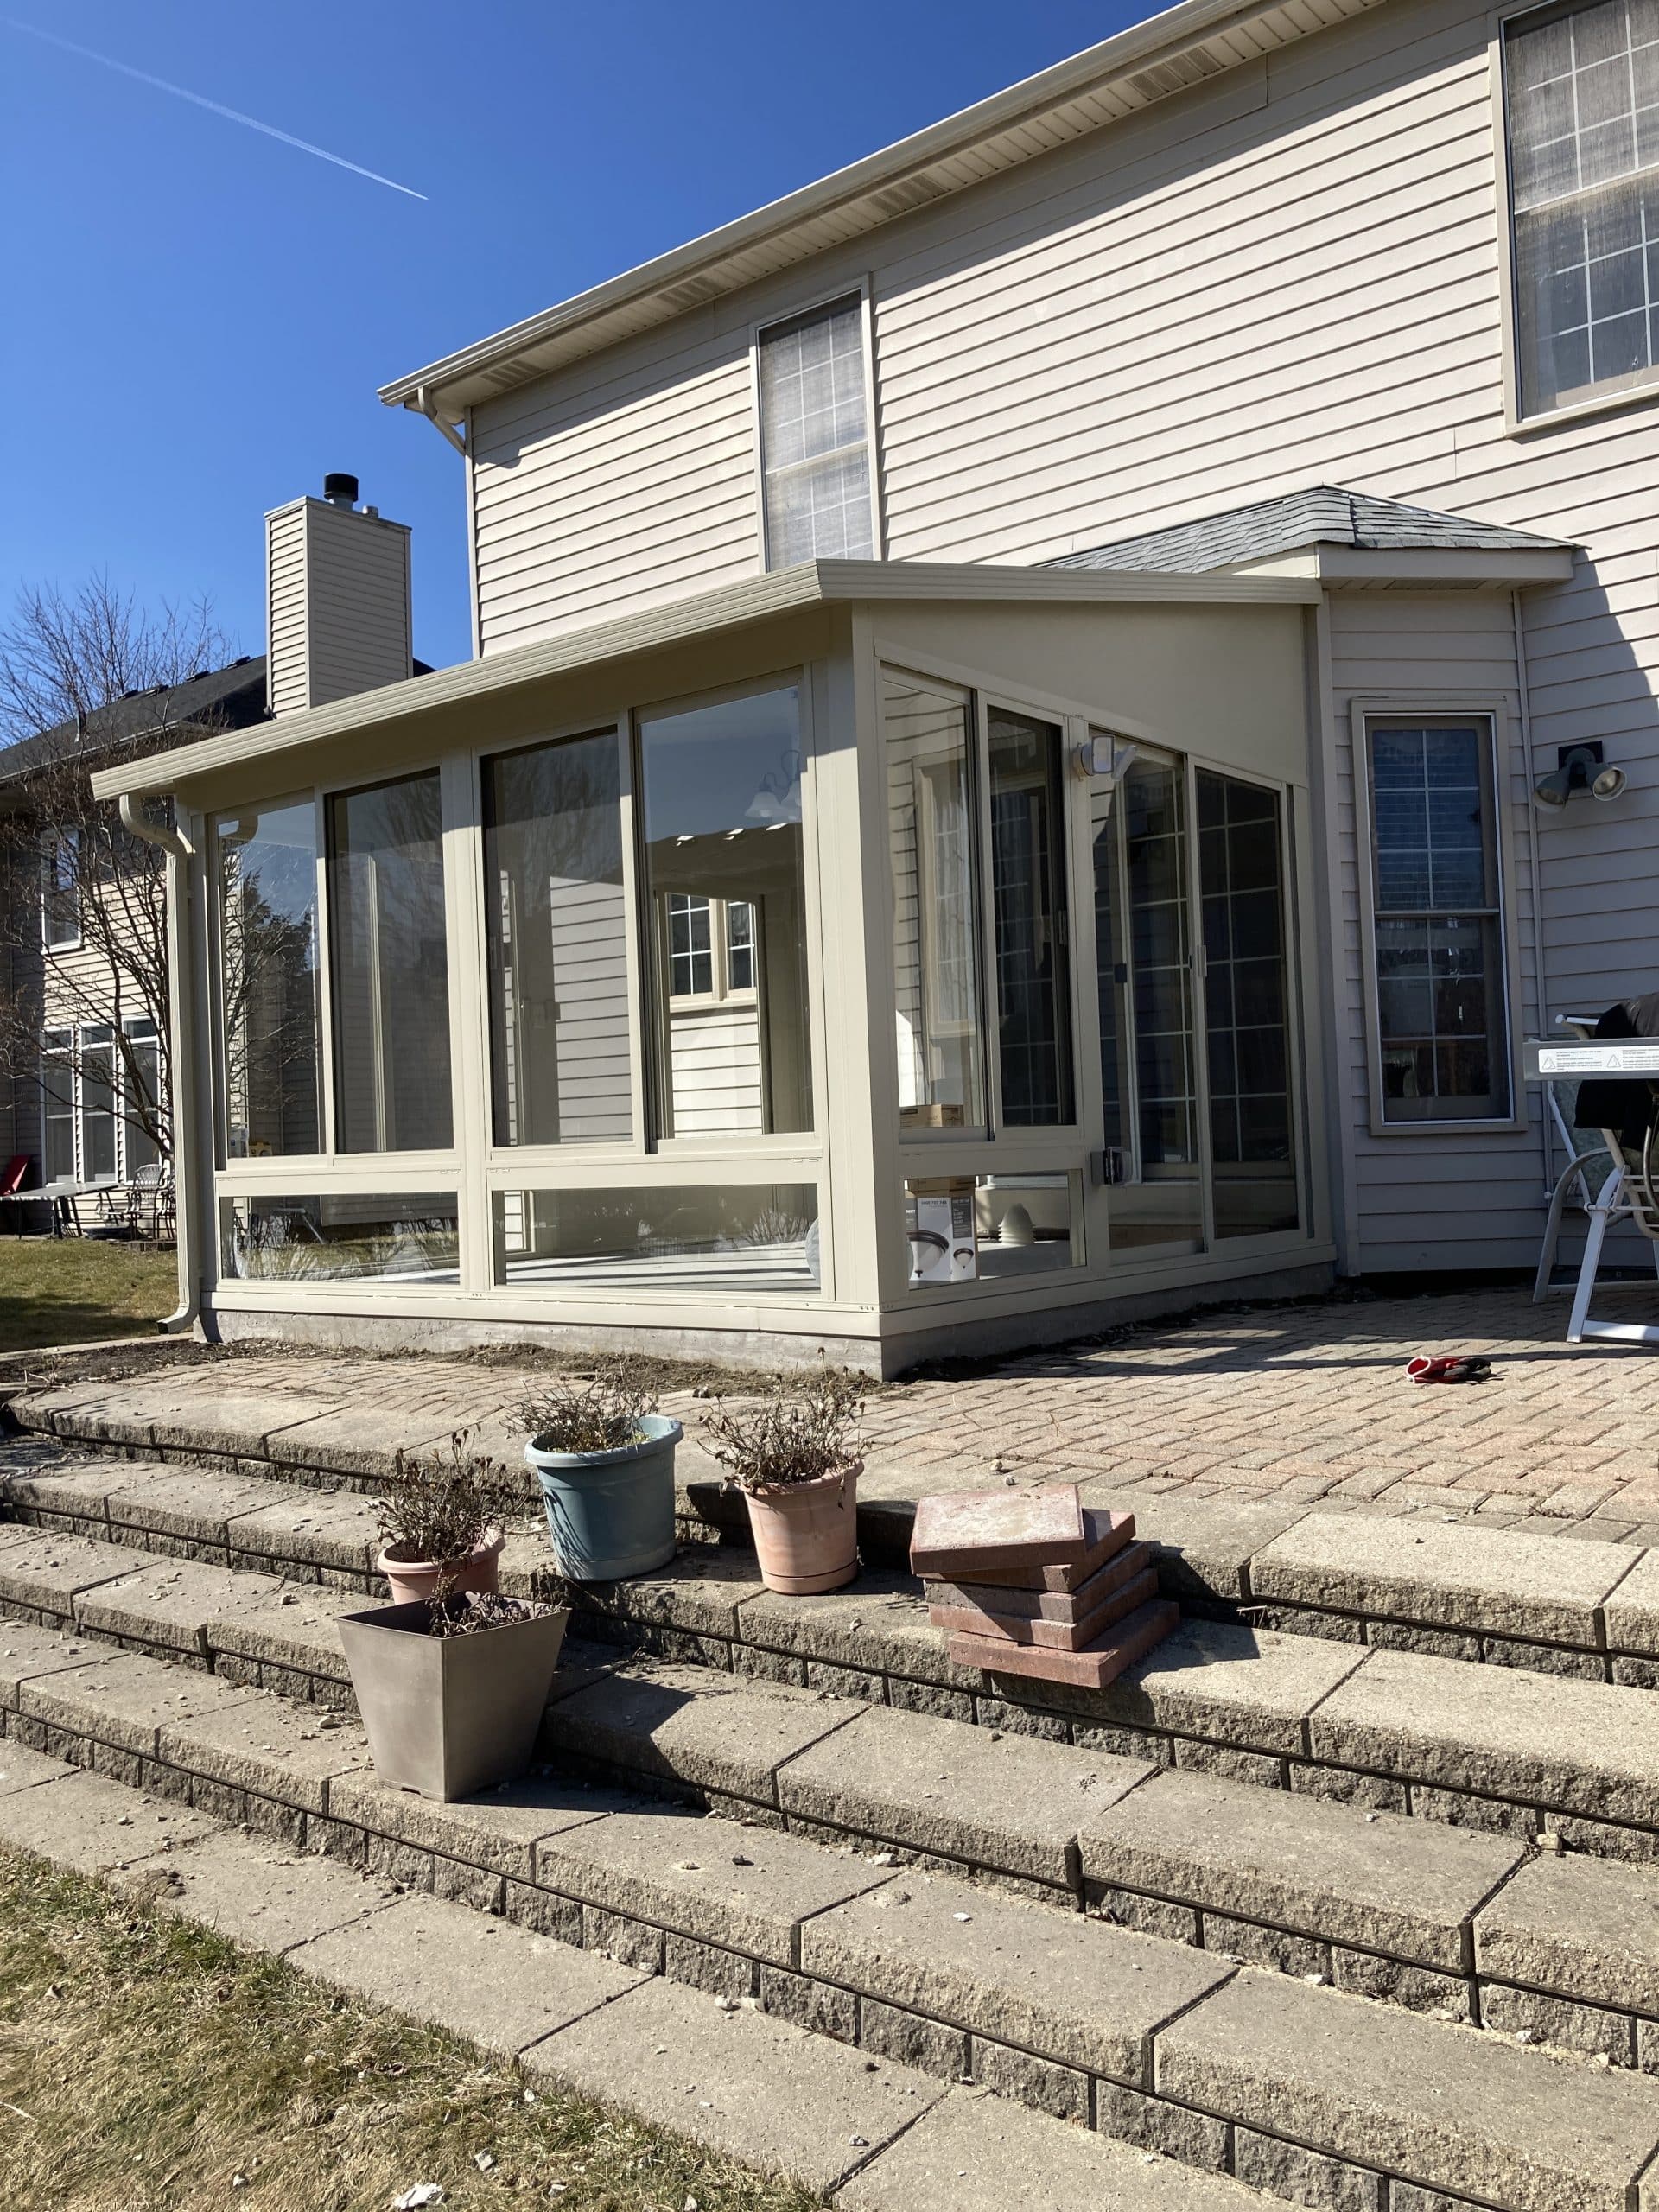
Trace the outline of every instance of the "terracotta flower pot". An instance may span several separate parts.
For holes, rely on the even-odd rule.
[[[392,1604],[402,1604],[429,1600],[437,1594],[441,1580],[449,1590],[488,1593],[497,1591],[499,1557],[505,1543],[504,1531],[492,1527],[465,1559],[448,1561],[418,1561],[393,1557],[391,1548],[382,1551],[376,1562],[377,1570],[390,1582]]]
[[[753,1535],[766,1587],[781,1594],[810,1594],[837,1589],[852,1580],[857,1569],[856,1485],[862,1462],[855,1461],[841,1470],[808,1483],[744,1492]]]

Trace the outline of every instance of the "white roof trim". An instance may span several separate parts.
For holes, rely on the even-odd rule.
[[[95,798],[168,791],[221,768],[278,756],[329,739],[397,722],[556,677],[817,606],[880,601],[963,601],[1046,604],[1092,602],[1311,604],[1320,596],[1317,582],[1294,577],[1060,570],[990,564],[955,565],[877,562],[821,562],[781,570],[457,665],[95,772],[91,781]]]
[[[1357,548],[1320,544],[1199,574],[1258,577],[1310,577],[1338,588],[1346,585],[1387,584],[1402,588],[1432,588],[1437,586],[1503,588],[1571,581],[1575,558],[1571,548],[1499,549]]]
[[[1183,0],[1153,17],[807,187],[380,388],[382,402],[454,420],[474,404],[792,264],[1381,3],[1377,0]]]

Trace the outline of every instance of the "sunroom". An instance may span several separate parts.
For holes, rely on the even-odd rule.
[[[1052,1339],[1206,1291],[1319,1287],[1332,1261],[1319,1084],[1321,1044],[1304,630],[1318,587],[1306,581],[825,562],[215,737],[99,777],[124,809],[175,847],[177,1065],[194,1071],[179,1132],[184,1308],[209,1332],[404,1344],[542,1338],[772,1361],[827,1356],[893,1373],[926,1356]]]

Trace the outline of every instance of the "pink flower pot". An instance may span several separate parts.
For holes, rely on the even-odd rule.
[[[376,1562],[377,1571],[389,1580],[393,1604],[426,1600],[436,1596],[441,1580],[449,1590],[487,1593],[496,1592],[499,1557],[505,1543],[504,1531],[493,1528],[464,1559],[449,1561],[416,1561],[393,1558],[391,1550],[383,1550]]]
[[[753,1536],[766,1587],[780,1594],[810,1594],[837,1589],[854,1579],[857,1567],[856,1485],[862,1462],[855,1461],[842,1470],[808,1483],[744,1492]]]

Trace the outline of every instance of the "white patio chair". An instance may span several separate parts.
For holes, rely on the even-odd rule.
[[[1659,1325],[1592,1319],[1590,1311],[1607,1229],[1617,1223],[1626,1222],[1648,1241],[1659,1274],[1659,1122],[1650,1126],[1640,1156],[1630,1159],[1616,1132],[1604,1129],[1601,1138],[1611,1169],[1587,1205],[1588,1224],[1567,1336],[1567,1344],[1577,1344],[1586,1338],[1659,1348]]]

